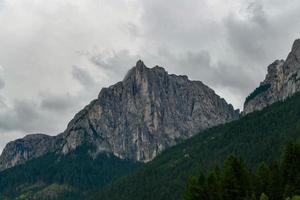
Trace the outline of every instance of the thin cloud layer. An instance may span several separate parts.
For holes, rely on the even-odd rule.
[[[296,0],[285,1],[279,0],[202,0],[198,1],[188,0],[150,0],[114,0],[43,0],[39,1],[25,0],[0,0],[0,115],[0,151],[6,142],[29,133],[36,132],[48,133],[53,135],[63,131],[74,114],[98,95],[102,87],[106,87],[122,79],[128,70],[140,59],[144,60],[145,64],[150,67],[157,65],[164,66],[169,73],[188,75],[191,79],[200,80],[214,89],[220,95],[237,108],[241,108],[245,97],[254,89],[265,76],[267,65],[278,59],[284,59],[290,50],[293,41],[300,36],[300,2]]]

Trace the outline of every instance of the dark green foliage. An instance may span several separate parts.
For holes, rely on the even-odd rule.
[[[260,163],[264,161],[268,163],[272,161],[278,161],[284,149],[284,145],[288,142],[300,138],[300,95],[298,94],[284,102],[276,103],[269,107],[261,111],[252,113],[234,122],[209,129],[186,141],[172,148],[167,150],[147,165],[133,174],[121,179],[93,197],[92,199],[111,200],[178,200],[182,198],[182,194],[189,176],[197,174],[200,167],[204,173],[216,166],[221,165],[226,157],[232,154],[238,157],[244,158],[245,165],[252,169],[256,169]],[[270,176],[274,176],[269,185],[273,185],[268,193],[270,199],[277,199],[279,191],[276,187],[278,186],[277,177],[279,173],[278,165],[274,162],[270,167]],[[264,172],[261,176],[268,176],[268,172]],[[253,194],[246,194],[252,198]],[[243,187],[247,187],[246,181]]]
[[[271,176],[271,170],[267,163],[263,162],[258,168],[256,174],[256,175],[254,178],[254,187],[258,194],[263,194],[261,193],[265,192],[269,194],[272,191],[269,191],[270,186],[271,186],[272,181]]]
[[[259,196],[259,200],[265,200],[272,199],[270,200],[280,199],[282,200],[295,195],[300,194],[300,187],[299,183],[300,179],[299,172],[300,174],[300,144],[295,143],[287,145],[283,161],[278,172],[279,176],[279,180],[276,176],[273,176],[271,170],[274,166],[269,166],[265,163],[260,164],[256,173],[252,173],[251,170],[246,168],[241,160],[231,156],[227,159],[221,172],[219,170],[211,173],[214,174],[220,174],[211,181],[211,174],[205,177],[201,173],[198,178],[194,176],[190,178],[187,185],[183,196],[185,200],[240,200],[255,199]],[[274,189],[278,190],[277,196],[271,193]],[[194,181],[200,179],[202,181]],[[277,183],[275,185],[270,183]],[[289,189],[287,194],[287,188]]]
[[[222,186],[222,190],[223,192],[221,193],[224,200],[242,200],[251,196],[252,192],[251,193],[250,182],[249,173],[242,162],[233,156],[230,156],[225,162],[222,175],[218,180]]]
[[[260,200],[269,200],[269,198],[266,194],[262,193],[259,199]]]
[[[87,146],[83,146],[73,152],[65,156],[53,154],[49,154],[27,162],[26,164],[17,166],[11,169],[6,170],[0,173],[0,194],[4,196],[13,197],[22,194],[32,195],[55,183],[61,186],[61,187],[50,188],[53,190],[61,190],[63,184],[70,187],[60,199],[80,199],[86,192],[100,189],[120,177],[131,172],[141,165],[138,163],[121,159],[109,154],[99,154],[94,160],[88,153],[89,149]]]
[[[285,155],[284,157],[282,175],[284,178],[283,184],[285,185],[284,192],[285,190],[285,196],[291,196],[296,194],[300,194],[300,146],[296,144],[293,143],[289,143],[285,151]]]
[[[258,95],[261,93],[262,93],[268,90],[271,86],[270,84],[264,84],[266,85],[262,85],[258,87],[246,98],[245,103],[246,103],[253,99]]]

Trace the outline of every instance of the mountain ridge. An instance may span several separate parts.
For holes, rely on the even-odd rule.
[[[67,154],[83,144],[88,143],[97,148],[92,154],[96,154],[100,152],[110,152],[120,158],[126,158],[142,162],[148,162],[165,149],[176,144],[178,141],[186,139],[198,132],[207,128],[234,120],[239,118],[239,111],[234,109],[232,105],[227,103],[224,99],[220,97],[211,89],[200,81],[190,81],[187,76],[170,75],[164,68],[157,66],[148,69],[141,60],[137,62],[136,66],[129,70],[123,80],[107,88],[103,88],[96,99],[76,114],[73,119],[69,122],[66,130],[62,133],[54,137],[40,136],[42,135],[31,136],[11,142],[7,145],[0,157],[0,171],[25,162],[30,159],[38,157],[46,153],[53,152]]]
[[[243,158],[245,162],[252,170],[256,170],[260,162],[275,163],[280,160],[284,147],[288,142],[300,140],[300,94],[299,92],[283,101],[279,101],[259,111],[253,112],[235,121],[207,129],[200,133],[165,151],[148,164],[134,172],[116,181],[102,190],[97,194],[91,194],[91,200],[138,200],[142,199],[147,200],[163,200],[167,199],[178,200],[182,199],[182,193],[189,177],[201,173],[205,174],[213,169],[223,165],[224,160],[230,155]]]
[[[259,87],[256,88],[245,100],[243,113],[246,114],[258,110],[260,110],[269,105],[275,102],[284,100],[295,93],[300,91],[300,39],[296,39],[293,44],[290,52],[285,60],[277,60],[268,66],[268,71],[266,75],[265,80],[260,83]]]

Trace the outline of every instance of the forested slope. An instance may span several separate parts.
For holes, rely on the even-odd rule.
[[[268,107],[261,111],[252,113],[245,116],[239,120],[207,130],[188,140],[164,152],[154,160],[137,172],[127,177],[123,178],[103,191],[93,196],[92,199],[111,200],[172,200],[181,199],[188,177],[196,173],[201,169],[205,172],[211,170],[214,166],[222,164],[227,156],[232,154],[238,157],[243,157],[247,166],[253,169],[262,161],[268,162],[280,159],[285,144],[290,141],[300,138],[300,95],[297,94],[283,102],[276,103]]]
[[[44,200],[49,199],[61,199],[65,200],[84,199],[86,194],[102,188],[113,181],[122,176],[130,173],[138,168],[142,164],[132,161],[126,160],[122,160],[110,154],[99,154],[93,157],[89,154],[90,146],[82,146],[75,151],[64,156],[53,153],[48,154],[39,158],[31,160],[26,163],[4,171],[0,173],[0,199],[4,198],[14,199],[14,198],[27,200],[32,199]]]

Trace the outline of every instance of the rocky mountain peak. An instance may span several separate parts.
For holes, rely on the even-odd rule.
[[[294,41],[292,49],[292,53],[293,51],[294,53],[299,55],[300,54],[299,50],[300,52],[300,39],[298,39]]]
[[[268,71],[265,79],[247,98],[244,105],[244,114],[252,112],[256,110],[260,110],[269,105],[273,103],[278,101],[283,100],[297,92],[300,91],[300,39],[297,39],[294,43],[290,52],[286,60],[277,60],[268,66]]]
[[[120,158],[136,160],[142,162],[147,162],[151,160],[164,150],[176,144],[180,141],[188,138],[201,131],[210,127],[237,119],[239,116],[239,111],[235,110],[232,105],[228,104],[225,100],[221,98],[210,88],[199,81],[190,81],[187,76],[169,75],[164,68],[157,66],[150,68],[146,67],[142,61],[138,61],[135,65],[127,74],[123,80],[107,88],[103,88],[96,99],[79,112],[70,122],[66,130],[55,137],[46,138],[38,136],[29,136],[21,140],[12,142],[5,149],[0,158],[0,169],[4,169],[19,164],[48,152],[55,152],[61,154],[66,154],[85,144],[91,147],[91,154],[94,155],[100,152],[109,152]],[[27,138],[34,138],[34,142],[30,142],[30,151],[23,147],[23,153],[16,149],[9,146],[24,145],[28,143]],[[44,151],[45,147],[49,151]]]
[[[129,70],[127,74],[123,80],[123,82],[125,82],[129,80],[133,81],[133,80],[137,81],[142,81],[140,80],[150,78],[149,76],[153,76],[153,74],[154,72],[156,76],[159,75],[161,76],[168,73],[166,71],[163,67],[157,66],[156,66],[150,69],[143,63],[144,62],[140,60],[138,61],[137,61],[136,65]],[[138,83],[140,82],[136,82]]]
[[[267,73],[264,81],[259,84],[262,85],[273,84],[275,80],[279,79],[278,78],[278,74],[282,73],[282,69],[284,62],[284,60],[277,60],[275,61],[271,64],[269,65],[267,69]]]
[[[142,60],[138,60],[135,67],[134,68],[138,71],[142,71],[147,68]]]
[[[0,157],[0,171],[4,169],[9,168],[18,164],[25,162],[25,161],[34,157],[38,157],[45,154],[46,153],[50,150],[55,148],[53,137],[47,135],[41,134],[30,134],[32,135],[28,135],[21,139],[18,139],[14,141],[8,143],[4,149]]]

